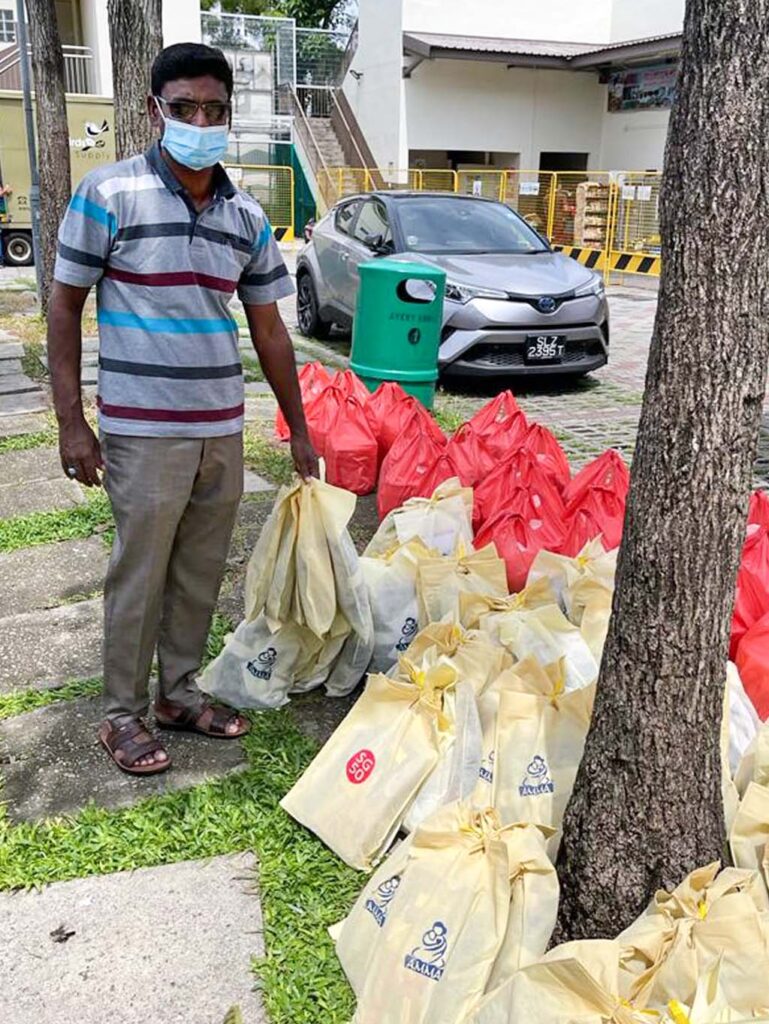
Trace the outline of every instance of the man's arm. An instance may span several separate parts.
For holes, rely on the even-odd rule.
[[[59,447],[62,466],[66,474],[72,466],[76,471],[76,479],[87,486],[100,486],[98,470],[104,468],[98,439],[86,420],[83,412],[80,381],[82,340],[81,327],[82,309],[91,288],[73,286],[54,281],[49,303],[47,344],[55,410],[59,428]]]
[[[292,454],[297,471],[304,480],[319,476],[318,459],[310,441],[303,408],[292,343],[278,310],[276,302],[264,305],[244,304],[245,311],[253,344],[266,377],[274,392],[290,430]]]

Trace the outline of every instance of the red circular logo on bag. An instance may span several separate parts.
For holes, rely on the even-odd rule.
[[[352,756],[347,763],[346,772],[349,782],[356,785],[365,782],[370,776],[374,769],[376,762],[374,754],[369,750],[363,749]]]

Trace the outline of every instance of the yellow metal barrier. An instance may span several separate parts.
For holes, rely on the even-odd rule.
[[[498,200],[504,200],[506,170],[484,170],[461,170],[456,172],[458,185],[456,191],[462,194],[471,195]]]
[[[554,247],[593,269],[607,270],[613,200],[613,186],[609,172],[590,171],[586,172],[559,172],[555,175],[554,190],[551,203],[549,225],[547,233]]]
[[[609,270],[624,273],[635,273],[659,276],[661,265],[661,245],[659,219],[659,207],[661,176],[660,172],[621,172],[617,177],[614,189]]]
[[[558,172],[493,169],[463,170],[410,168],[396,169],[337,167],[323,171],[317,176],[321,194],[328,208],[344,196],[382,190],[442,191],[481,196],[505,202],[550,239],[553,246],[584,265],[608,275],[612,271],[658,276],[660,271],[659,204],[661,176],[658,172],[623,172],[613,175],[606,171]]]
[[[555,194],[555,182],[556,176],[553,172],[539,171],[509,170],[504,172],[504,182],[502,200],[516,211],[540,233],[547,234],[551,220],[553,203]]]
[[[235,185],[258,200],[265,212],[273,228],[276,239],[288,241],[294,239],[294,222],[295,218],[294,199],[294,175],[293,168],[286,166],[273,166],[239,164],[225,166],[228,174]]]

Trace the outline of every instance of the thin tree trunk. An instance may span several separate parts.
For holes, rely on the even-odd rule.
[[[119,160],[144,152],[152,142],[152,131],[146,108],[146,98],[150,88],[150,69],[154,59],[162,48],[162,0],[108,0],[108,14],[112,56],[116,138],[116,153]]]
[[[688,0],[677,100],[671,119],[662,193],[663,271],[614,601],[591,730],[564,824],[564,838],[558,863],[563,895],[555,941],[614,935],[639,913],[656,887],[676,885],[691,869],[726,856],[719,744],[730,622],[769,359],[769,207],[766,200],[769,177],[769,0]]]
[[[70,198],[71,186],[69,134],[64,79],[64,58],[57,24],[54,0],[27,0],[35,98],[40,184],[40,225],[43,291],[39,297],[42,314],[46,315],[55,262],[58,228]]]

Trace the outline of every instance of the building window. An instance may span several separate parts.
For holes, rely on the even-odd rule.
[[[15,26],[14,11],[6,9],[0,9],[0,43],[14,43],[16,39],[15,32]]]

